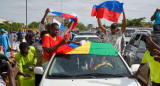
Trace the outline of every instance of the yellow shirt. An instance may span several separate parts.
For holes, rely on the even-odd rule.
[[[155,61],[153,56],[151,56],[149,51],[147,50],[144,55],[143,60],[142,58],[142,63],[144,63],[148,62],[150,70],[150,73],[151,81],[156,83],[160,83],[160,63],[157,61]]]

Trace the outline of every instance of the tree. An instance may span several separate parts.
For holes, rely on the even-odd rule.
[[[0,30],[2,28],[6,30],[4,31],[9,31],[10,30],[10,26],[5,24],[1,24],[3,25],[0,25]]]
[[[11,24],[11,29],[14,31],[18,31],[19,29],[23,29],[23,28],[22,24],[14,22]]]
[[[144,22],[146,18],[144,17],[140,17],[142,18],[129,19],[127,19],[127,27],[142,27],[151,26],[152,24],[152,22]],[[118,26],[121,27],[122,25],[122,23],[118,23]]]
[[[39,23],[40,22],[34,22],[36,21],[33,22],[28,25],[29,30],[30,29],[38,29]]]
[[[78,30],[87,30],[86,26],[82,23],[80,22],[78,22],[76,26],[78,28],[80,29]]]
[[[9,21],[3,21],[3,24],[10,25]]]

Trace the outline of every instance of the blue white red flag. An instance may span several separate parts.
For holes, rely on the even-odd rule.
[[[65,19],[71,19],[73,22],[74,20],[74,22],[71,29],[72,31],[74,29],[78,22],[78,18],[75,16],[68,14],[60,12],[52,11],[50,12],[56,15],[64,18]]]
[[[104,2],[99,5],[95,5],[93,6],[91,16],[96,16],[96,18],[104,18],[110,21],[115,22],[117,23],[121,13],[123,12],[123,3],[121,3],[118,1],[106,1]]]

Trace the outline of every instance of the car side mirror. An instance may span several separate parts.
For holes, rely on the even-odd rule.
[[[131,67],[131,72],[134,73],[138,70],[140,65],[138,64],[133,64]]]
[[[34,70],[35,74],[38,74],[43,75],[44,70],[43,69],[42,67],[35,67]]]

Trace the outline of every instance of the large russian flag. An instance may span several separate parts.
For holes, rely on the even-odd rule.
[[[95,5],[93,6],[91,16],[96,16],[96,18],[105,18],[110,21],[115,22],[117,23],[121,13],[123,12],[123,3],[121,3],[118,1],[106,1],[104,2],[99,5]]]
[[[58,16],[62,17],[66,19],[70,19],[75,22],[73,24],[71,30],[73,30],[75,26],[76,26],[78,22],[78,18],[75,16],[68,14],[60,12],[52,11],[50,12]]]

